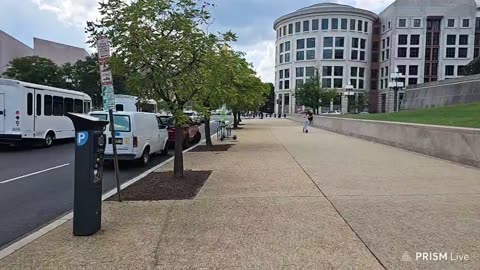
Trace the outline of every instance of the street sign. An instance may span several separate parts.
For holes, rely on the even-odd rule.
[[[395,82],[389,82],[388,87],[391,88],[396,88],[394,87],[400,88],[404,88],[404,83],[402,82],[397,82],[393,81]]]
[[[102,60],[110,57],[110,52],[109,41],[107,37],[99,37],[98,41],[97,42],[98,56],[100,60]]]
[[[108,71],[101,72],[101,81],[102,85],[112,85],[113,83],[112,74],[110,70],[106,70]]]
[[[114,90],[113,85],[103,85],[102,87],[103,107],[104,111],[108,111],[110,109],[114,110],[115,108],[115,103]]]

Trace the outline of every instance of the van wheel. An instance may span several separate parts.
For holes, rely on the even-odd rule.
[[[44,142],[44,146],[46,147],[50,147],[52,146],[55,139],[55,136],[53,132],[49,132],[46,136]]]
[[[150,159],[150,154],[149,147],[146,147],[142,155],[140,160],[142,165],[145,166],[147,165]]]

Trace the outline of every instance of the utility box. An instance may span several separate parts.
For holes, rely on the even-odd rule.
[[[85,115],[74,113],[68,113],[68,117],[72,120],[76,131],[75,146],[74,204],[73,221],[73,234],[76,236],[89,236],[95,234],[101,227],[101,216],[103,169],[104,155],[106,140],[104,133],[103,133],[105,126],[110,122]]]

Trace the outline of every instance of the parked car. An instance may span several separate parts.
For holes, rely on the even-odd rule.
[[[199,130],[198,124],[194,123],[189,117],[187,124],[183,126],[183,141],[182,143],[183,149],[187,149],[192,143],[196,143],[200,142],[201,138],[201,134]],[[168,146],[172,148],[175,144],[175,132],[176,130],[173,117],[170,117],[167,121],[166,123],[168,131]]]
[[[168,136],[167,125],[162,122],[155,113],[131,112],[114,112],[115,133],[118,158],[120,160],[137,160],[145,165],[149,162],[151,154],[160,153],[166,153],[168,150]],[[105,130],[107,141],[105,152],[105,159],[109,160],[113,159],[113,153],[112,140],[108,124]],[[91,112],[90,115],[103,120],[109,120],[109,116],[107,112]]]
[[[197,112],[195,111],[185,111],[184,113],[186,114],[193,123],[198,124],[200,125],[201,123],[201,118]]]

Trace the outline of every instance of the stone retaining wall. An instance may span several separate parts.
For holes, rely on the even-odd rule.
[[[316,116],[314,120],[313,126],[330,131],[364,139],[400,148],[444,159],[480,168],[480,129],[450,127],[403,123],[350,119]],[[298,122],[303,122],[302,115],[295,115],[290,118]]]

